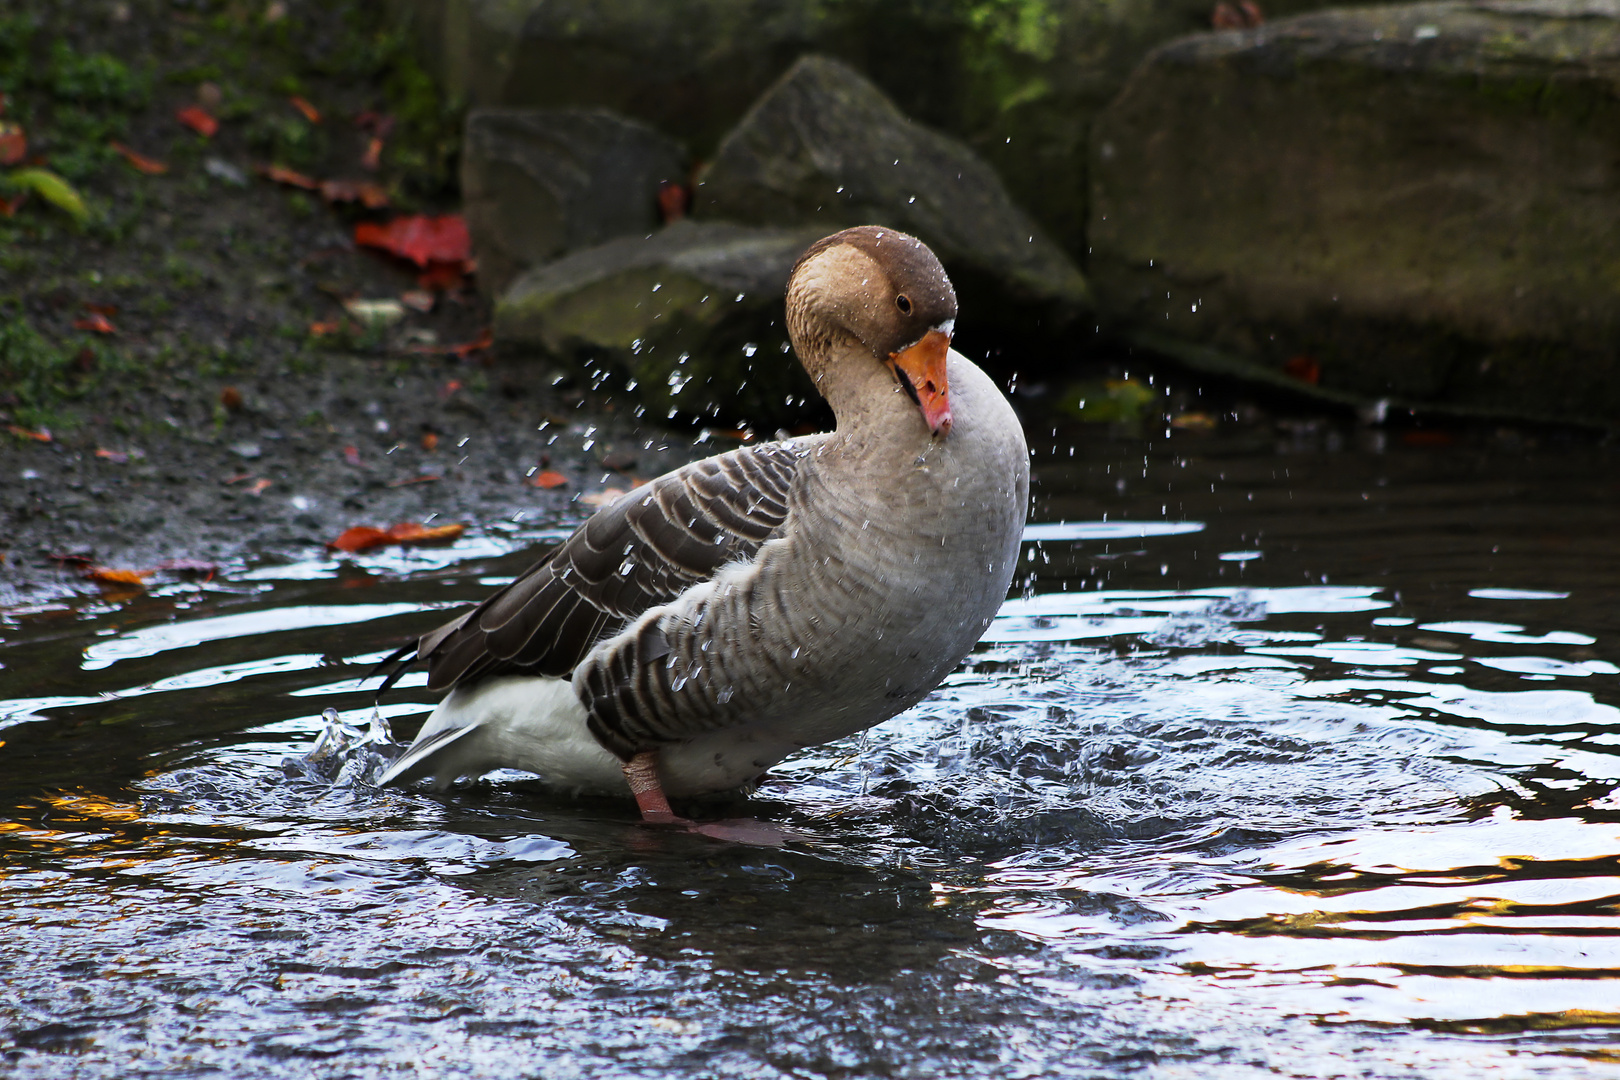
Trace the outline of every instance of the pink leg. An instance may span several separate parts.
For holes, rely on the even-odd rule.
[[[674,814],[661,788],[657,771],[657,751],[648,751],[636,755],[622,766],[630,790],[635,798],[644,820],[653,823],[670,823],[680,820]]]

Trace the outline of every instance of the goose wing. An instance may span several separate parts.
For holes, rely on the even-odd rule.
[[[567,675],[605,635],[616,632],[652,606],[671,601],[691,585],[708,579],[726,563],[750,557],[779,530],[787,516],[788,494],[803,451],[792,443],[772,443],[718,455],[678,469],[634,490],[597,512],[547,557],[474,608],[419,639],[415,655],[429,666],[429,689],[443,690],[477,678],[500,674]]]

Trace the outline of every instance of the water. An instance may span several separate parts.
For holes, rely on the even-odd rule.
[[[757,795],[723,812],[759,816],[799,834],[785,849],[739,847],[637,825],[624,802],[559,802],[516,773],[435,797],[351,783],[370,751],[304,764],[330,706],[358,731],[371,717],[360,675],[391,647],[516,573],[556,530],[484,531],[448,549],[235,567],[215,579],[7,614],[0,653],[1,1053],[10,1076],[925,1077],[1584,1076],[1620,1058],[1620,758],[1613,453],[1599,446],[1511,432],[1414,439],[1317,423],[1155,439],[1061,430],[1038,449],[1036,515],[1021,588],[967,664],[924,704],[869,734],[786,763]],[[384,704],[390,723],[410,731],[431,701],[411,679]]]

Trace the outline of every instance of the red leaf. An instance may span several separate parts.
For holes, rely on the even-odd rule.
[[[439,441],[439,437],[436,432],[428,431],[423,434],[421,441],[422,449],[429,452],[435,451]]]
[[[343,448],[343,453],[346,463],[352,466],[359,466],[361,463],[361,458],[357,448],[351,444]]]
[[[470,239],[464,218],[457,213],[434,218],[418,215],[400,217],[386,223],[363,222],[356,225],[354,235],[356,244],[382,250],[411,261],[423,268],[434,262],[464,264],[470,256]]]
[[[558,471],[547,470],[539,473],[531,480],[532,485],[540,488],[549,489],[565,486],[568,482],[566,476]]]
[[[49,430],[44,428],[32,430],[11,423],[7,428],[9,432],[18,437],[46,443],[52,442],[53,438]]]
[[[21,163],[27,155],[27,138],[22,126],[10,121],[0,121],[0,166],[11,166]]]
[[[366,149],[361,158],[361,166],[368,171],[376,172],[380,165],[380,157],[384,144],[384,138],[373,136],[369,141]]]
[[[383,530],[369,526],[356,526],[346,530],[326,546],[334,549],[347,552],[356,552],[391,543],[393,539]]]
[[[401,543],[427,543],[453,540],[460,537],[465,531],[465,525],[454,524],[432,527],[422,525],[418,523],[407,522],[394,525],[388,531],[388,535],[395,541]]]
[[[176,119],[186,126],[205,138],[211,138],[218,131],[219,123],[214,117],[201,107],[193,105],[179,110],[175,113]]]
[[[94,312],[86,317],[74,320],[73,325],[75,329],[84,330],[106,335],[111,335],[117,332],[113,324],[102,314],[98,312]]]
[[[246,489],[247,493],[255,496],[260,495],[272,485],[272,480],[262,478],[255,481],[253,485]]]
[[[130,455],[126,452],[112,450],[104,448],[98,448],[95,452],[96,457],[114,462],[120,464],[127,463]]]
[[[418,275],[417,283],[419,288],[426,290],[453,291],[461,289],[463,282],[464,270],[470,270],[470,263],[458,264],[439,262],[430,263],[424,272]]]
[[[1285,373],[1295,378],[1310,384],[1315,385],[1319,383],[1321,372],[1319,362],[1313,357],[1306,354],[1299,354],[1288,359],[1285,363],[1283,368]]]
[[[117,141],[113,141],[108,145],[125,158],[127,162],[139,172],[149,175],[162,175],[168,172],[169,166],[161,161],[148,157]]]
[[[685,217],[690,207],[690,190],[683,185],[673,181],[665,180],[660,182],[657,198],[658,209],[664,224],[670,224]]]
[[[311,337],[320,337],[329,336],[341,332],[346,324],[341,320],[330,320],[326,321],[316,321],[309,324],[308,332]]]
[[[472,353],[490,348],[493,344],[492,332],[486,328],[479,338],[473,341],[446,346],[413,345],[411,351],[418,354],[455,356],[463,359]]]
[[[277,165],[272,164],[255,168],[259,173],[274,182],[306,190],[318,190],[321,185],[319,181],[290,169]]]
[[[287,100],[312,124],[321,124],[322,116],[318,109],[311,103],[301,96],[293,95]]]

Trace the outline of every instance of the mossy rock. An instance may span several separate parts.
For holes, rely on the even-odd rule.
[[[478,284],[490,294],[498,294],[519,272],[561,255],[624,235],[651,233],[661,226],[657,200],[661,182],[685,183],[689,169],[680,145],[645,125],[596,107],[549,109],[475,109],[468,114],[461,170],[465,210],[479,267]]]
[[[836,59],[814,56],[802,58],[755,105],[724,141],[696,187],[695,214],[757,224],[777,223],[816,226],[825,234],[862,223],[888,225],[916,235],[934,249],[957,285],[964,315],[958,325],[1002,342],[1049,335],[1031,333],[1038,322],[1051,334],[1072,322],[1090,306],[1085,281],[1071,261],[1014,202],[994,171],[963,143],[910,120],[873,84]]]
[[[1610,420],[1620,401],[1620,249],[1620,100],[1612,90],[1620,62],[1620,6],[1588,0],[1531,4],[1506,0],[1338,10],[1278,22],[1257,30],[1197,35],[1164,46],[1147,59],[1097,125],[1093,148],[1092,282],[1106,311],[1118,324],[1230,350],[1276,370],[1305,354],[1326,389],[1520,415]]]
[[[773,431],[822,413],[816,394],[790,348],[784,322],[784,292],[793,263],[822,231],[762,228],[686,220],[646,237],[623,238],[567,256],[520,276],[496,304],[494,332],[497,342],[515,350],[531,349],[585,370],[600,388],[626,390],[657,416]]]

